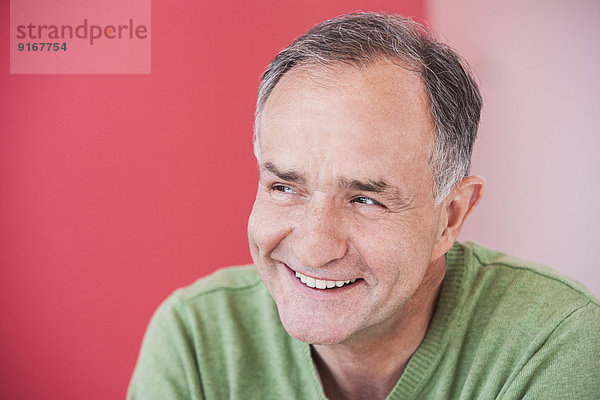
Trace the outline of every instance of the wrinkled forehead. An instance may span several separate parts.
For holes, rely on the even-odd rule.
[[[434,126],[430,114],[426,91],[419,74],[391,63],[381,63],[360,67],[344,65],[328,66],[302,66],[291,70],[282,77],[273,90],[264,107],[261,134],[261,163],[276,161],[280,165],[295,169],[310,168],[315,171],[314,164],[320,164],[319,173],[325,173],[324,168],[357,175],[363,170],[375,179],[380,175],[387,175],[386,171],[400,170],[406,174],[429,171],[429,163],[434,135]]]
[[[404,64],[383,59],[376,62],[362,65],[339,63],[325,65],[313,62],[297,65],[285,73],[277,83],[266,101],[261,118],[261,132],[278,134],[282,129],[269,129],[275,124],[285,124],[287,119],[293,118],[295,124],[302,123],[308,124],[318,116],[322,119],[329,118],[330,123],[343,126],[350,122],[358,124],[379,140],[388,140],[392,138],[381,134],[394,132],[404,140],[411,136],[429,149],[435,140],[435,125],[431,116],[427,91],[421,75]]]

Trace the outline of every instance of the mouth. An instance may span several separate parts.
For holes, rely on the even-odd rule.
[[[340,288],[346,286],[351,285],[357,281],[357,279],[347,280],[342,281],[330,280],[324,280],[318,279],[304,275],[298,272],[295,272],[295,275],[302,283],[311,288],[320,289],[322,290]]]

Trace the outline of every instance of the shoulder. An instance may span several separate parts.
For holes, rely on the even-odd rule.
[[[482,345],[488,357],[516,357],[511,362],[517,362],[516,358],[523,357],[522,362],[546,345],[559,328],[586,332],[600,329],[600,306],[598,300],[582,285],[545,266],[534,263],[471,243],[456,243],[447,259],[449,280],[454,281],[453,296],[445,296],[455,301],[454,317],[459,322],[456,326],[467,342],[478,346]],[[594,340],[585,333],[579,339]]]
[[[272,320],[276,310],[272,300],[253,265],[247,265],[223,268],[208,276],[202,278],[190,285],[177,290],[163,302],[156,313],[159,317],[166,314],[172,318],[176,315],[195,332],[219,329],[219,325],[234,320],[238,324],[253,324],[252,321],[262,317],[263,321]]]
[[[550,267],[516,257],[499,251],[486,248],[473,242],[456,243],[452,250],[457,254],[462,254],[462,268],[464,268],[464,283],[470,295],[483,295],[497,299],[501,297],[516,303],[543,304],[547,306],[562,306],[578,308],[589,303],[591,308],[600,306],[598,299],[582,284],[567,277]]]
[[[310,363],[310,352],[307,345],[297,342],[288,335],[281,324],[275,304],[253,266],[224,268],[186,287],[176,290],[157,310],[148,328],[132,384],[132,393],[146,385],[158,394],[139,398],[165,399],[174,398],[246,398],[248,393],[256,393],[257,398],[292,398],[296,390],[311,390],[302,388],[302,381],[311,378],[310,371],[300,371],[297,365]],[[173,395],[167,390],[189,392],[200,397]],[[291,368],[296,368],[289,374],[280,373]]]
[[[485,248],[475,243],[460,243],[452,249],[463,253],[463,266],[457,269],[463,274],[461,294],[463,317],[493,326],[510,337],[520,334],[531,339],[534,335],[540,340],[550,335],[559,324],[581,323],[599,325],[600,302],[581,284],[563,275],[551,268],[497,251]],[[579,318],[568,318],[574,315]]]
[[[485,393],[490,396],[509,399],[531,396],[541,398],[564,398],[556,395],[562,391],[580,394],[584,397],[592,393],[598,395],[597,372],[600,366],[600,306],[597,299],[581,284],[564,276],[551,268],[528,261],[472,243],[456,243],[447,257],[447,277],[441,299],[449,303],[440,305],[451,321],[447,334],[452,345],[448,347],[446,357],[459,373],[459,378],[453,376],[453,381],[460,380],[462,393]],[[594,384],[593,389],[585,385]],[[556,382],[563,382],[558,388]]]
[[[129,399],[212,398],[238,398],[233,393],[261,382],[255,375],[261,371],[273,370],[274,360],[286,360],[294,354],[291,343],[279,321],[276,307],[253,266],[224,268],[174,292],[161,304],[153,316],[145,335],[137,365],[129,389]]]
[[[462,243],[456,242],[447,256],[447,271],[441,301],[447,302],[441,307],[452,318],[460,322],[455,325],[465,336],[466,340],[478,343],[486,339],[493,340],[498,353],[505,351],[507,347],[528,347],[533,350],[550,336],[559,325],[572,324],[582,324],[600,328],[600,303],[582,284],[566,277],[549,267],[521,259],[498,251],[485,248],[475,243]]]
[[[243,292],[261,285],[261,281],[253,265],[246,265],[244,266],[235,266],[220,269],[210,275],[199,279],[189,286],[179,289],[173,293],[173,297],[184,303],[193,301],[199,298],[225,292]]]

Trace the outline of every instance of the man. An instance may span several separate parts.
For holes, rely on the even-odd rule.
[[[549,270],[473,244],[455,242],[465,220],[482,197],[484,179],[468,175],[472,148],[478,126],[481,102],[478,88],[456,54],[406,18],[373,13],[344,15],[316,26],[276,56],[263,75],[259,91],[255,123],[255,152],[261,170],[257,195],[247,230],[254,266],[223,270],[173,294],[158,310],[149,327],[129,391],[129,399],[443,399],[600,398],[600,304],[581,287]]]

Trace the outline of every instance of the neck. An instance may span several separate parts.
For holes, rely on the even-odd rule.
[[[390,326],[377,332],[369,332],[362,336],[366,339],[326,346],[313,345],[313,360],[320,376],[325,393],[329,399],[385,399],[392,390],[401,376],[408,362],[423,340],[435,310],[445,271],[445,262],[443,258],[430,266],[423,282],[404,307],[399,318]]]

